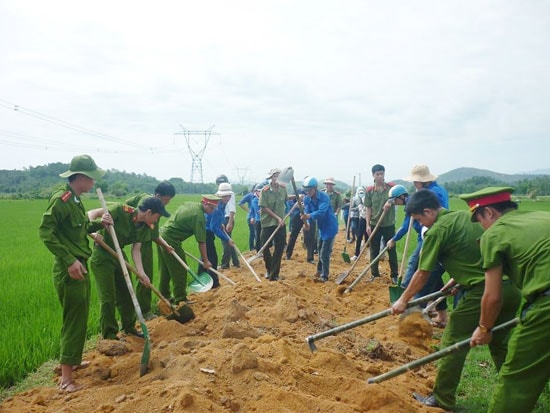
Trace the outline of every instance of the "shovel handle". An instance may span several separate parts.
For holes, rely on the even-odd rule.
[[[372,261],[359,275],[352,283],[349,287],[346,288],[345,292],[349,293],[350,292],[351,292],[353,288],[362,278],[374,264],[380,260],[380,259],[388,249],[389,247],[386,245],[383,250],[379,253],[379,255],[372,260]]]
[[[238,284],[232,280],[231,279],[215,269],[211,267],[206,271],[210,271],[217,275],[217,276],[222,278],[228,282],[233,285],[234,285]],[[183,252],[192,259],[198,262],[199,264],[204,266],[204,262],[202,260],[186,251]]]
[[[115,258],[118,258],[116,251],[111,248],[106,242],[93,234],[88,234],[94,241],[96,243],[106,250],[109,254]],[[168,306],[169,306],[172,312],[179,316],[180,316],[179,312],[175,308],[169,300],[165,298],[155,286],[151,282],[150,288],[160,300],[164,302]],[[125,261],[125,264],[129,271],[130,271],[139,277],[138,271],[132,266],[129,262]]]
[[[370,384],[375,383],[379,383],[402,374],[411,370],[439,359],[445,357],[451,353],[458,352],[470,346],[471,337],[449,346],[444,348],[427,356],[421,358],[406,364],[395,369],[378,376],[368,379],[367,383]],[[520,322],[519,318],[515,318],[504,323],[495,326],[492,330],[494,332],[506,329],[515,326]]]
[[[197,275],[185,262],[176,252],[177,251],[171,250],[171,255],[185,268],[188,273],[190,273],[194,280],[196,281],[203,286],[205,285],[199,278]]]

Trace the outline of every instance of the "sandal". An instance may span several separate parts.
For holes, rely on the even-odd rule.
[[[89,361],[83,361],[78,365],[73,365],[72,367],[72,371],[74,372],[79,370],[84,369],[90,366],[91,362]],[[62,366],[58,365],[53,370],[56,375],[61,376],[61,367]]]
[[[83,385],[79,385],[74,381],[72,380],[66,383],[60,383],[58,387],[59,390],[65,393],[73,393],[82,389],[83,389]]]

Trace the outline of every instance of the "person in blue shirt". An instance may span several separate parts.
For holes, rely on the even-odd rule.
[[[255,236],[256,230],[255,232],[254,218],[251,209],[251,204],[255,195],[255,189],[256,185],[253,185],[250,191],[239,201],[238,206],[242,208],[243,210],[247,212],[247,221],[249,229],[249,250],[252,251],[255,247],[256,243],[255,240]]]
[[[218,266],[218,257],[215,244],[215,237],[217,236],[222,242],[226,242],[230,247],[234,247],[234,243],[225,230],[224,224],[225,220],[225,208],[233,193],[229,184],[223,183],[219,185],[218,190],[215,195],[220,198],[219,202],[214,201],[207,199],[203,199],[203,202],[211,203],[212,205],[217,204],[215,209],[212,214],[207,215],[206,220],[206,244],[207,256],[212,268],[217,270]],[[213,284],[212,288],[220,287],[218,275],[213,272],[209,272],[213,280]],[[199,274],[206,270],[203,266],[199,264],[198,271]]]
[[[307,194],[304,200],[304,213],[301,218],[306,222],[313,220],[317,220],[317,227],[319,234],[319,261],[317,265],[317,273],[318,281],[325,282],[329,280],[330,260],[334,243],[335,237],[338,231],[338,222],[330,203],[330,197],[325,193],[318,190],[318,182],[316,178],[308,175],[303,182],[303,191]]]
[[[255,236],[254,248],[257,252],[261,249],[260,236],[261,228],[259,200],[260,194],[264,186],[263,182],[255,185],[254,192],[254,196],[251,201],[250,206],[249,212],[250,216],[249,222],[251,222],[254,228]]]

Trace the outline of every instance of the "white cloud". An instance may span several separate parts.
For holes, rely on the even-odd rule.
[[[235,180],[245,174],[247,179],[260,179],[272,167],[293,165],[297,175],[329,176],[350,182],[354,174],[369,177],[372,163],[385,163],[388,178],[403,178],[414,164],[427,163],[436,174],[465,165],[507,173],[547,168],[549,118],[547,107],[550,91],[550,5],[544,1],[521,2],[509,1],[388,2],[370,1],[238,1],[166,2],[157,3],[129,1],[81,3],[69,1],[35,2],[4,1],[0,5],[0,35],[5,39],[0,47],[0,122],[1,168],[8,169],[67,160],[91,146],[101,149],[90,153],[102,167],[150,174],[162,179],[177,176],[189,180],[192,162],[182,136],[174,135],[182,125],[191,130],[205,130],[214,124],[219,136],[212,136],[203,158],[204,178],[209,181],[223,171]],[[131,142],[123,145],[72,131],[10,109],[12,103],[48,116]],[[49,149],[15,146],[5,131],[36,137]],[[57,141],[64,141],[66,152],[51,149]],[[143,144],[164,150],[144,151]]]

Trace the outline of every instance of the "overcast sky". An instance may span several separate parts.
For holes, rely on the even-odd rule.
[[[385,165],[387,180],[406,177],[414,164],[428,164],[435,175],[466,165],[508,174],[550,168],[550,2],[540,0],[380,1],[237,1],[48,1],[0,0],[0,169],[18,169],[55,162],[69,162],[73,155],[89,152],[101,168],[148,174],[162,180],[173,177],[191,179],[192,159],[182,131],[213,131],[202,157],[203,180],[210,183],[222,172],[234,180],[262,180],[270,168],[293,166],[298,180],[309,174],[321,179],[330,176],[349,183],[360,174],[363,185],[371,182],[370,167],[377,162]],[[205,135],[190,135],[192,151],[199,154],[205,145]]]

